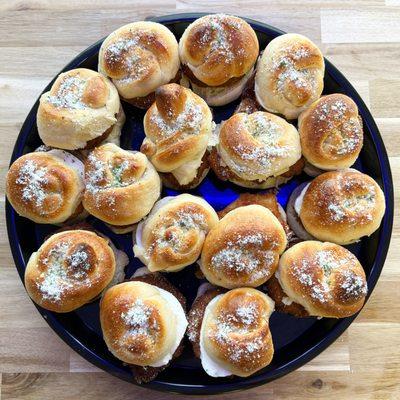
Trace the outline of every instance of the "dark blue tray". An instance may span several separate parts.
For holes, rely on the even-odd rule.
[[[340,320],[308,318],[300,319],[275,312],[271,317],[270,323],[275,349],[273,361],[268,367],[248,378],[211,378],[203,372],[199,360],[195,359],[188,344],[183,355],[152,382],[143,386],[159,390],[195,394],[209,394],[242,389],[263,384],[286,374],[305,364],[320,353],[342,334],[356,316]],[[377,127],[367,107],[350,83],[327,59],[324,94],[338,92],[347,94],[357,103],[363,120],[365,136],[364,146],[355,168],[373,177],[383,188],[386,198],[387,210],[380,229],[371,236],[348,248],[360,259],[367,275],[370,295],[379,277],[386,257],[391,235],[393,215],[393,186],[387,154]],[[52,329],[72,348],[90,362],[108,372],[126,381],[133,382],[129,369],[111,355],[102,339],[98,315],[98,301],[66,314],[56,314],[37,307]],[[9,240],[17,270],[22,280],[29,256],[40,246],[45,236],[55,230],[54,226],[36,224],[18,216],[7,201],[6,214]],[[220,210],[237,198],[242,189],[232,184],[218,181],[211,172],[203,183],[191,192],[205,198],[216,210]],[[32,151],[41,143],[37,133],[36,116],[38,105],[37,100],[24,123],[15,145],[11,162],[23,154]],[[144,137],[142,123],[144,112],[123,103],[127,118],[122,137],[122,147],[138,149]],[[96,228],[110,236],[116,245],[128,253],[130,261],[127,271],[128,277],[142,264],[133,257],[131,235],[114,235],[97,219],[89,218]],[[194,276],[194,265],[167,277],[187,296],[190,304],[196,293],[199,282]],[[179,38],[188,24],[203,14],[179,14],[151,19],[166,25]],[[98,53],[102,41],[99,41],[80,54],[62,70],[66,71],[80,66],[96,70]],[[264,49],[268,42],[284,32],[265,24],[248,20],[256,32],[260,43],[260,49]],[[306,179],[305,174],[281,187],[278,196],[279,201],[284,207],[293,188]],[[213,109],[216,123],[230,116],[235,108],[236,103]],[[167,189],[162,195],[169,195],[177,193]],[[50,82],[44,91],[48,90],[53,82]]]

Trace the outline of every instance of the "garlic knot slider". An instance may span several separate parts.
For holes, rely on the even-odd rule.
[[[285,231],[277,218],[265,207],[258,205],[250,205],[233,209],[227,214],[211,229],[206,238],[202,251],[200,267],[207,280],[213,284],[227,288],[246,286],[256,287],[262,284],[272,276],[278,265],[279,256],[285,250],[287,243]]]
[[[133,229],[133,225],[147,215],[160,195],[161,189],[160,179],[156,171],[145,155],[139,152],[124,150],[114,144],[109,143],[94,149],[89,155],[85,163],[85,190],[83,198],[83,205],[88,212],[116,229],[123,228],[128,231]]]
[[[317,100],[308,108],[299,115],[298,126],[302,148],[302,152],[307,161],[314,169],[318,168],[323,171],[330,170],[344,169],[349,167],[354,164],[358,157],[363,145],[363,131],[362,120],[358,112],[357,106],[353,100],[345,95],[336,93],[324,96]],[[304,170],[308,173],[307,169]]]
[[[179,53],[184,73],[194,92],[203,97],[209,106],[220,106],[230,103],[240,96],[247,82],[251,77],[258,56],[259,46],[257,36],[250,25],[242,19],[234,16],[222,14],[215,14],[205,16],[197,19],[186,28],[179,42]]]
[[[222,377],[234,375],[244,377],[249,376],[270,364],[274,353],[274,349],[269,324],[269,318],[274,309],[274,302],[265,294],[253,288],[236,288],[225,293],[221,293],[213,289],[208,290],[197,298],[189,314],[189,323],[195,317],[201,333],[188,336],[195,350],[198,347],[202,365],[206,373],[213,377]]]
[[[251,114],[239,113],[232,116],[226,121],[222,123],[219,134],[219,142],[212,151],[209,159],[211,167],[219,178],[223,180],[228,180],[242,187],[264,189],[274,187],[286,182],[295,175],[301,173],[303,166],[301,155],[300,137],[295,127],[276,115],[260,111]]]
[[[95,71],[83,68],[78,68],[66,72],[59,75],[49,91],[41,95],[37,116],[38,135],[47,146],[70,150],[93,148],[108,139],[118,140],[125,117],[116,88],[107,78]]]
[[[178,50],[178,44],[173,34],[168,28],[161,24],[149,21],[139,21],[122,26],[110,34],[104,41],[99,52],[99,63],[98,68],[99,72],[110,78],[116,87],[122,99],[137,107],[147,109],[154,100],[154,91],[160,86],[176,79],[180,65]]]
[[[190,189],[199,185],[209,170],[206,154],[207,147],[211,137],[213,125],[211,112],[205,101],[188,89],[176,84],[168,84],[158,88],[155,93],[156,100],[146,113],[144,120],[144,129],[146,137],[141,147],[141,151],[146,154],[160,174],[165,185],[177,189]]]
[[[43,308],[53,311],[63,313],[72,311],[93,300],[109,285],[115,275],[116,262],[114,253],[107,240],[90,231],[84,230],[72,230],[58,233],[51,236],[41,245],[37,252],[32,253],[25,270],[25,287],[32,300]]]
[[[372,177],[353,169],[326,172],[320,175],[300,189],[293,192],[288,204],[287,212],[289,224],[294,231],[296,235],[304,239],[314,238],[339,244],[349,244],[359,240],[362,236],[369,236],[379,228],[385,212],[385,198],[382,190]]]
[[[114,356],[128,364],[145,367],[162,367],[169,363],[181,342],[187,327],[187,322],[184,309],[176,297],[170,292],[152,284],[141,281],[128,281],[112,287],[104,295],[100,304],[100,318],[103,336],[107,346]]]
[[[204,199],[188,194],[182,194],[175,197],[165,197],[157,202],[148,217],[138,225],[135,234],[134,254],[152,271],[174,272],[194,263],[199,258],[207,234],[218,222],[218,215],[214,210]]]
[[[323,90],[325,65],[323,55],[317,46],[309,39],[301,35],[291,33],[278,36],[269,43],[258,61],[255,79],[255,91],[257,99],[264,109],[270,112],[281,114],[287,119],[294,119],[312,103],[319,98]]]
[[[286,251],[281,257],[275,278],[267,282],[267,292],[275,301],[277,310],[301,316],[311,316],[337,318],[348,317],[358,312],[363,306],[367,292],[367,284],[364,270],[355,256],[345,248],[329,242],[305,241],[295,245]]]
[[[7,174],[6,181],[6,194],[9,201],[18,214],[37,223],[48,224],[60,224],[80,217],[83,211],[81,202],[84,188],[84,166],[81,160],[70,153],[59,149],[53,149],[48,151],[41,151],[25,154],[13,162]]]

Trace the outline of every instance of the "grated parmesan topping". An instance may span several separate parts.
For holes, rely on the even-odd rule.
[[[295,50],[291,45],[287,47],[282,49],[280,53],[273,59],[272,68],[275,71],[280,71],[277,77],[276,86],[276,91],[280,93],[284,92],[288,81],[294,84],[297,89],[308,88],[310,84],[313,90],[317,82],[314,78],[314,72],[308,68],[297,69],[295,63],[295,62],[309,57],[310,53],[308,48],[301,46]]]
[[[235,241],[230,241],[226,243],[225,247],[216,252],[211,258],[210,262],[211,266],[217,269],[225,269],[233,271],[238,274],[251,274],[250,279],[255,280],[259,279],[263,276],[268,275],[270,267],[275,263],[275,252],[272,250],[263,250],[262,247],[266,239],[260,232],[256,234],[243,236],[239,235],[235,238]]]
[[[76,287],[77,284],[82,285],[90,285],[90,281],[88,278],[88,272],[91,266],[90,260],[87,253],[80,246],[68,255],[71,247],[71,243],[67,241],[61,241],[50,250],[47,257],[43,259],[43,264],[48,268],[40,274],[36,284],[44,299],[56,302],[60,301],[65,292]]]
[[[204,215],[199,213],[194,212],[190,209],[186,210],[178,210],[172,219],[167,215],[160,220],[155,229],[153,229],[152,233],[156,239],[146,250],[146,255],[149,257],[159,249],[170,247],[175,251],[179,251],[180,247],[185,247],[185,241],[191,230],[198,230],[206,233],[208,229]]]
[[[347,105],[341,100],[339,99],[331,103],[326,103],[323,99],[314,111],[311,118],[321,121],[326,121],[328,129],[334,130],[325,139],[323,144],[327,149],[332,151],[338,155],[345,155],[354,152],[360,145],[362,141],[362,131],[360,123],[357,117],[346,116],[348,109]],[[326,129],[325,127],[321,126],[318,131],[322,131]]]
[[[137,178],[132,175],[128,177],[123,177],[123,173],[129,169],[130,165],[128,160],[123,161],[117,165],[112,164],[112,159],[106,162],[96,157],[96,156],[92,151],[88,157],[89,168],[87,168],[87,172],[90,168],[90,173],[86,172],[85,177],[85,189],[89,192],[93,194],[112,188],[126,187],[133,184]],[[109,205],[111,206],[115,204],[115,198],[111,195],[109,198]]]
[[[225,24],[236,30],[242,30],[242,23],[238,20],[228,19],[226,14],[216,14],[208,17],[208,22],[209,24],[203,35],[200,39],[200,43],[206,45],[210,44],[210,52],[206,55],[206,60],[210,58],[214,52],[222,53],[224,56],[224,62],[228,64],[232,63],[236,56],[244,52],[244,48],[238,48],[235,53],[231,45],[232,39],[230,33],[230,29],[226,29],[224,26]]]
[[[268,169],[276,158],[287,158],[292,148],[291,146],[280,145],[279,141],[282,135],[282,127],[272,121],[257,113],[255,113],[252,117],[246,119],[245,124],[250,135],[258,141],[260,145],[256,147],[249,147],[239,143],[233,149],[240,158],[246,161],[256,161],[262,169]],[[233,168],[240,172],[252,171],[252,168],[245,165],[234,164]]]
[[[157,329],[158,325],[156,319],[151,320],[152,310],[149,306],[145,305],[141,299],[137,299],[129,308],[126,312],[121,312],[121,318],[129,328],[128,335],[149,335],[151,330]]]
[[[163,139],[173,136],[177,133],[183,131],[187,134],[195,135],[199,134],[202,127],[203,114],[201,106],[191,101],[187,101],[184,109],[176,118],[169,121],[164,120],[161,115],[157,112],[153,113],[151,117],[150,116],[150,121],[157,126],[159,132]]]
[[[213,334],[215,340],[226,348],[228,358],[233,362],[239,362],[244,358],[253,362],[262,357],[263,352],[267,350],[268,346],[262,339],[262,335],[249,335],[253,330],[258,328],[257,323],[259,316],[259,312],[256,303],[249,302],[244,305],[239,307],[233,313],[219,315],[216,321],[216,330]],[[246,337],[246,343],[237,338],[240,335]]]
[[[47,101],[51,104],[58,108],[79,109],[83,109],[87,107],[81,100],[83,95],[86,83],[84,80],[76,76],[65,76],[58,89],[55,95],[49,93],[47,97]]]
[[[144,77],[149,71],[150,67],[145,56],[144,58],[139,48],[146,50],[148,50],[148,46],[152,45],[156,39],[155,35],[151,32],[138,30],[134,32],[135,37],[125,38],[119,38],[108,46],[105,51],[105,57],[108,63],[113,64],[122,63],[126,72],[124,77],[112,80],[122,84],[127,83],[131,83]],[[154,53],[156,57],[158,54]]]
[[[344,290],[344,297],[347,298],[353,297],[358,298],[366,295],[368,291],[367,283],[361,276],[357,275],[351,270],[346,270],[341,274],[344,279],[340,287]]]
[[[346,198],[342,200],[334,199],[331,201],[327,208],[333,221],[337,222],[341,222],[345,220],[351,224],[355,224],[360,223],[359,216],[363,216],[364,219],[368,221],[372,221],[373,217],[372,212],[375,206],[375,190],[373,187],[373,192],[367,193],[363,195],[360,195]]]
[[[27,203],[33,202],[37,208],[41,208],[46,198],[46,189],[45,187],[48,183],[48,179],[45,175],[49,172],[46,167],[40,167],[32,160],[26,160],[21,167],[19,171],[19,174],[16,180],[16,183],[23,186],[22,191],[22,200]]]
[[[330,285],[330,276],[334,271],[346,266],[355,265],[355,258],[351,255],[342,256],[331,250],[319,250],[309,259],[302,259],[301,262],[294,265],[290,272],[291,274],[302,286],[310,288],[310,294],[312,298],[321,303],[326,303],[331,300],[332,297]],[[314,276],[313,269],[315,266],[322,269],[324,276],[320,279],[315,279]],[[344,275],[350,271],[346,270],[339,272]]]

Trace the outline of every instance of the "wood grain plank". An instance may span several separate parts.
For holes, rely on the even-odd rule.
[[[367,322],[380,323],[398,323],[400,320],[400,294],[398,290],[398,281],[386,281],[380,280],[376,286],[369,300],[356,320],[357,323]]]
[[[149,2],[146,7],[140,8],[133,6],[124,8],[122,12],[118,12],[114,9],[95,9],[82,11],[78,9],[66,10],[42,10],[38,12],[34,10],[14,11],[3,11],[0,20],[0,47],[7,47],[48,46],[50,42],[52,46],[88,46],[97,41],[122,25],[145,18],[149,16],[168,14],[175,11],[175,2],[170,0],[164,1]],[[14,25],[19,29],[13,29]]]
[[[259,10],[264,4],[260,1],[254,2],[235,2],[224,0],[215,2],[212,5],[207,2],[202,4],[198,2],[177,1],[177,12],[220,12],[239,15],[257,20],[279,28],[280,29],[287,32],[297,32],[308,36],[318,44],[320,41],[320,13],[318,8],[297,7],[293,5],[277,4],[268,4],[268,12],[260,14]]]
[[[61,0],[56,1],[48,0],[7,0],[9,1],[0,3],[0,11],[55,10],[71,10],[79,8],[83,10],[94,9],[107,9],[111,8],[116,10],[132,6],[132,0],[119,0],[117,5],[109,0],[69,0],[71,1]],[[302,0],[300,5],[318,8],[342,8],[347,6],[362,5],[376,6],[384,4],[385,0],[343,0],[339,1],[335,0]],[[264,6],[266,2],[258,0],[236,0],[235,3],[249,8],[258,9]],[[208,12],[212,12],[223,4],[225,7],[233,2],[225,0],[207,0]],[[288,5],[296,7],[299,6],[299,1],[293,0],[269,0],[267,5]],[[148,6],[149,2],[146,0],[136,0],[134,5],[138,8],[142,8]],[[182,3],[186,4],[199,5],[193,0],[187,1],[178,1],[179,6]],[[396,0],[388,0],[391,1],[398,1]]]
[[[400,393],[397,376],[392,372],[378,373],[381,385],[371,383],[372,376],[367,372],[338,372],[334,374],[329,372],[297,371],[289,375],[268,384],[246,391],[214,396],[212,398],[218,400],[227,400],[233,398],[237,400],[249,399],[260,400],[301,400],[305,399],[310,400],[318,399],[331,400],[345,399],[360,400],[397,400]],[[119,381],[115,378],[105,373],[50,373],[46,374],[3,374],[3,400],[21,400],[30,399],[51,400],[55,399],[62,400],[81,398],[88,400],[97,400],[101,398],[111,398],[115,400],[126,400],[127,398],[149,400],[168,400],[177,399],[176,394],[157,392],[138,387],[126,382]],[[194,399],[194,396],[179,396],[179,399]]]
[[[389,157],[400,157],[400,118],[375,118],[375,121],[377,124],[383,139]]]
[[[56,1],[50,0],[8,0],[0,3],[0,11],[18,11],[20,12],[33,11],[54,10],[52,11],[77,10],[75,9],[86,10],[111,9],[115,11],[122,10],[129,8],[132,8],[132,0],[118,0],[118,3],[107,0],[60,0]],[[137,9],[145,8],[149,6],[149,0],[135,0],[134,5]],[[162,1],[156,3],[156,6],[162,6]],[[169,4],[174,7],[175,2],[170,1]]]
[[[11,124],[19,123],[23,121],[36,100],[39,96],[50,80],[50,77],[46,78],[17,78],[4,76],[0,76],[0,118],[2,123]]]
[[[0,47],[0,58],[2,61],[0,64],[0,76],[24,77],[28,79],[43,77],[49,80],[59,73],[62,68],[88,46],[82,45],[66,47],[42,46],[38,49],[37,47]]]
[[[380,7],[364,7],[360,8],[350,8],[341,10],[331,9],[321,9],[321,39],[323,43],[373,43],[400,42],[400,24],[398,23],[400,14],[398,8]]]
[[[83,372],[88,373],[86,372],[95,373],[102,372],[101,370],[89,362],[77,353],[71,349],[69,357],[69,371],[72,372]]]
[[[15,267],[11,264],[10,268],[1,268],[0,273],[0,291],[2,294],[2,300],[0,304],[0,329],[6,329],[10,331],[14,330],[23,331],[26,329],[35,328],[49,328],[46,322],[40,315],[26,293]],[[13,341],[12,335],[6,340]],[[10,256],[8,261],[12,261]],[[17,358],[17,353],[15,355]]]
[[[31,328],[17,329],[10,327],[0,327],[0,349],[1,371],[4,372],[69,372],[69,357],[70,349],[52,330],[47,327],[41,328]]]
[[[371,94],[370,95],[371,109],[375,117],[384,118],[396,118],[400,117],[400,98],[398,94],[400,91],[400,79],[374,79],[370,81]]]
[[[353,84],[370,108],[382,134],[390,159],[395,189],[395,204],[400,204],[400,71],[398,67],[400,56],[400,0],[269,0],[210,0],[201,4],[196,0],[158,0],[154,2],[122,0],[111,2],[107,0],[9,0],[0,2],[0,129],[2,149],[0,156],[0,244],[0,367],[0,399],[97,399],[101,398],[124,399],[174,399],[177,395],[159,393],[134,386],[101,372],[70,349],[47,325],[28,298],[14,266],[8,242],[4,217],[4,179],[12,149],[23,120],[42,89],[62,67],[83,49],[123,24],[153,15],[198,11],[234,13],[263,21],[287,31],[303,33],[320,45],[327,58],[336,65]],[[299,370],[272,383],[245,392],[213,397],[217,399],[328,400],[398,400],[400,396],[399,372],[400,368],[400,293],[398,289],[400,281],[400,208],[396,206],[392,239],[387,259],[379,281],[370,299],[348,331],[324,352]]]
[[[386,79],[389,77],[393,79],[400,79],[400,70],[398,67],[398,61],[400,58],[400,43],[354,43],[346,44],[322,44],[321,49],[326,57],[349,79],[361,80]]]
[[[400,365],[400,323],[382,323],[378,324],[369,322],[361,323],[358,322],[351,325],[348,331],[349,335],[350,360],[351,370],[355,372],[386,373],[399,371]]]

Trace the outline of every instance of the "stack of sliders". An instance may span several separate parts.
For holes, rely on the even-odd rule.
[[[154,22],[135,22],[117,29],[104,40],[99,53],[98,71],[79,68],[60,74],[49,91],[41,96],[37,117],[38,133],[44,145],[14,161],[7,174],[6,196],[18,214],[38,224],[53,224],[56,229],[30,258],[25,271],[25,286],[30,298],[43,308],[60,313],[70,312],[98,300],[104,341],[112,354],[131,368],[134,379],[140,383],[151,381],[183,352],[185,333],[206,374],[212,377],[250,376],[270,364],[274,356],[273,335],[280,333],[270,329],[269,318],[273,312],[289,313],[297,317],[344,318],[359,312],[369,291],[363,266],[344,246],[376,232],[385,213],[385,197],[377,181],[353,168],[363,146],[363,126],[355,102],[344,94],[323,95],[324,57],[312,40],[297,34],[284,34],[272,40],[260,55],[257,36],[251,26],[239,17],[220,14],[201,17],[188,26],[179,41],[165,26]],[[219,180],[246,188],[271,190],[255,193],[243,193],[218,214],[205,199],[186,193],[162,198],[162,185],[182,192],[198,187],[211,169]],[[146,110],[143,122],[145,137],[139,151],[119,147],[126,104]],[[198,266],[195,276],[204,280],[191,307],[182,293],[168,281],[168,276],[194,264]],[[277,203],[277,188],[303,171],[311,178],[292,192],[286,211]],[[88,221],[103,221],[105,230],[133,236],[133,248],[130,257]],[[242,97],[234,115],[216,125],[211,107],[228,104]],[[140,266],[132,276],[125,276],[125,267],[135,259]]]

